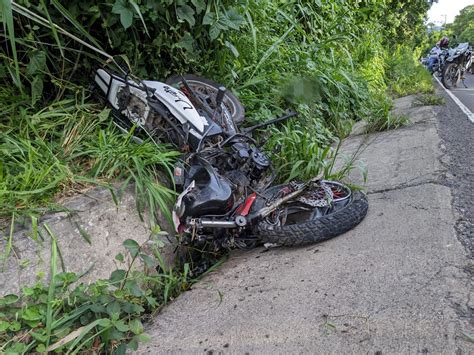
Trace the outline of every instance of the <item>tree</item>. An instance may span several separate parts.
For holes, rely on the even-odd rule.
[[[463,42],[469,42],[474,43],[474,5],[469,5],[461,10],[458,16],[456,16],[454,21],[452,25],[453,34],[458,37],[458,41]]]
[[[472,44],[474,43],[474,23],[471,23],[459,36],[459,42],[468,42]]]

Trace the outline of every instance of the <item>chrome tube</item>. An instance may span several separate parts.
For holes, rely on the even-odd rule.
[[[197,227],[206,228],[236,228],[237,224],[233,221],[218,221],[202,219],[192,219],[190,223],[191,227],[192,226],[196,225]]]

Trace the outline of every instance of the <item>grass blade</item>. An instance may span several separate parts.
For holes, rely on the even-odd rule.
[[[2,254],[2,259],[4,259],[4,263],[6,263],[6,259],[7,260],[12,249],[13,234],[14,228],[15,215],[16,214],[12,213],[11,220],[10,230],[8,239],[6,247],[5,252],[6,253]]]
[[[89,245],[92,245],[90,233],[89,235],[86,230],[80,226],[80,224],[76,222],[74,222],[74,223],[77,229],[78,228],[80,234],[85,240]]]
[[[141,21],[144,27],[146,33],[149,38],[150,36],[150,35],[148,31],[147,27],[141,12],[138,5],[137,4],[134,0],[129,0],[129,2],[132,6],[140,18]]]
[[[245,13],[247,20],[248,24],[249,24],[252,36],[254,51],[254,53],[257,53],[257,42],[256,33],[256,29],[253,22],[250,12],[247,9]]]
[[[31,218],[32,228],[32,233],[33,240],[38,241],[38,218],[35,216],[31,215],[30,218]]]
[[[8,34],[9,39],[12,51],[13,61],[14,59],[15,71],[14,75],[12,78],[15,84],[20,90],[23,94],[22,85],[20,79],[20,75],[19,64],[16,47],[15,33],[14,29],[13,20],[13,16],[11,2],[10,0],[0,0],[0,8],[2,15],[3,22],[4,32]]]
[[[45,0],[41,0],[41,4],[43,8],[50,26],[52,33],[53,36],[57,44],[60,51],[62,57],[64,57],[64,52],[63,47],[59,38],[58,33],[52,21],[46,5],[44,1]]]
[[[50,282],[48,291],[47,302],[46,327],[47,335],[46,347],[48,347],[50,342],[52,330],[53,318],[53,303],[55,291],[55,278],[57,271],[57,248],[56,239],[49,227],[45,222],[44,227],[50,236],[51,238],[51,250],[50,273]]]
[[[70,333],[66,336],[53,344],[46,349],[47,352],[53,351],[62,346],[75,339],[79,336],[80,336],[86,326],[81,326],[83,327],[78,328]]]
[[[270,46],[264,54],[256,66],[250,77],[252,78],[260,67],[271,55],[285,39],[293,30],[294,29],[294,25],[292,25],[287,31]]]
[[[91,36],[87,30],[82,26],[76,20],[69,11],[65,8],[56,0],[51,0],[52,4],[77,30],[93,44],[97,47],[101,49],[102,49],[101,45],[97,42],[95,38]]]

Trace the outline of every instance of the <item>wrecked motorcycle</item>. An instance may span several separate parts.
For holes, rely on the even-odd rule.
[[[297,113],[291,112],[281,117],[246,128],[239,127],[237,123],[243,120],[243,108],[234,95],[218,84],[207,79],[187,76],[173,79],[169,84],[153,81],[140,81],[118,76],[101,68],[96,72],[95,81],[106,97],[112,109],[113,119],[121,129],[128,131],[132,126],[136,126],[135,132],[143,133],[158,142],[171,142],[184,153],[183,160],[173,168],[176,187],[182,191],[178,197],[172,212],[176,232],[180,234],[181,246],[187,251],[196,251],[219,255],[221,251],[236,248],[249,248],[261,243],[288,246],[295,246],[322,241],[346,232],[360,223],[367,213],[368,203],[365,194],[339,182],[325,180],[319,177],[306,182],[292,181],[288,183],[272,186],[276,176],[269,158],[251,135],[252,131],[295,117]],[[198,274],[208,267],[195,265],[193,274]]]

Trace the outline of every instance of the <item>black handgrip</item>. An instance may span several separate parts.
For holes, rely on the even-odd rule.
[[[219,108],[222,103],[224,96],[226,92],[226,88],[224,86],[220,86],[218,89],[218,91],[216,99],[216,104]]]

